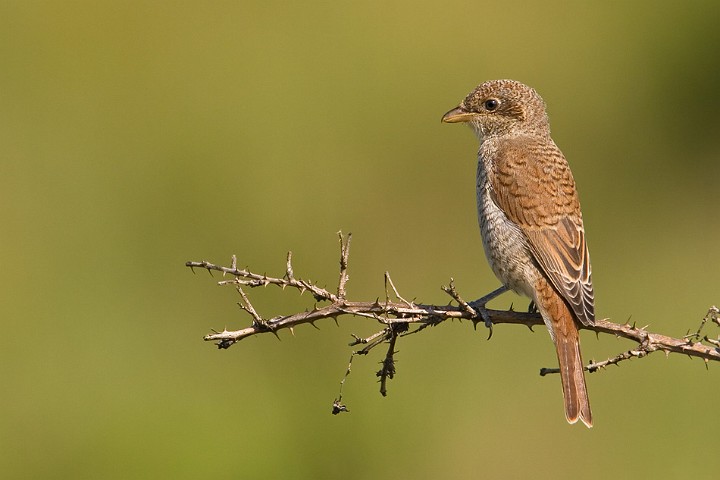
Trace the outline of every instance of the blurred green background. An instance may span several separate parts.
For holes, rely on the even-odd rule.
[[[286,250],[294,250],[296,275],[333,287],[337,278],[337,230],[354,232],[348,290],[353,301],[384,296],[382,273],[389,269],[402,295],[426,302],[447,303],[439,287],[453,277],[465,298],[475,298],[498,286],[484,260],[476,222],[474,183],[476,140],[467,128],[440,124],[439,118],[482,80],[513,77],[536,88],[547,102],[555,139],[568,157],[579,185],[593,262],[598,314],[620,322],[629,320],[674,337],[696,328],[710,305],[718,303],[720,134],[719,2],[434,2],[183,2],[5,1],[0,2],[0,199],[2,296],[0,468],[4,478],[162,478],[345,479],[446,478],[718,478],[713,444],[719,428],[720,367],[679,356],[656,355],[588,376],[596,428],[566,425],[558,377],[540,378],[538,370],[557,361],[547,333],[499,325],[491,342],[468,323],[449,323],[399,342],[398,375],[382,399],[374,376],[382,351],[357,359],[343,393],[352,413],[333,417],[329,411],[348,361],[350,333],[369,335],[379,326],[358,318],[279,335],[255,337],[222,352],[201,340],[212,328],[241,328],[250,321],[236,306],[237,294],[203,272],[193,275],[183,262],[202,259],[228,264],[231,254],[255,270],[282,276]],[[310,297],[270,288],[249,293],[260,313],[268,317],[313,306]],[[584,333],[585,359],[603,359],[633,347],[627,341]],[[492,304],[499,309],[528,302],[507,294]]]

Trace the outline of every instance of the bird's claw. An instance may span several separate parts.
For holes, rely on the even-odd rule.
[[[531,300],[528,306],[528,313],[536,313],[538,312],[537,307],[534,301]]]
[[[492,337],[493,331],[493,324],[489,313],[485,306],[489,301],[508,290],[504,285],[489,294],[479,299],[474,301],[469,304],[473,309],[475,309],[478,315],[483,321],[486,328],[488,328],[489,332],[488,340]],[[476,320],[474,324],[478,324]]]
[[[493,333],[493,324],[489,313],[484,305],[473,304],[472,306],[476,311],[479,317],[483,322],[485,326],[489,331],[488,340],[492,337]],[[478,324],[477,320],[475,323]]]
[[[480,315],[483,320],[485,325],[488,329],[492,327],[492,321],[490,317],[490,315],[486,308],[483,306],[478,306],[480,307],[476,307]]]

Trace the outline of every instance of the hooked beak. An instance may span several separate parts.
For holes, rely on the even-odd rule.
[[[462,106],[458,106],[444,114],[441,120],[444,123],[452,123],[469,122],[473,118],[473,114],[465,110]]]

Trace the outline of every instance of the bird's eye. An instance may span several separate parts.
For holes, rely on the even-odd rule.
[[[499,105],[499,101],[495,99],[489,99],[484,102],[484,108],[488,111],[492,111],[496,110]]]

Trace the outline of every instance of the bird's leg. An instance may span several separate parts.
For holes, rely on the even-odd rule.
[[[492,335],[492,322],[485,306],[488,302],[509,290],[504,285],[490,293],[476,300],[469,303],[470,306],[477,310],[484,322],[486,327],[491,330]]]

